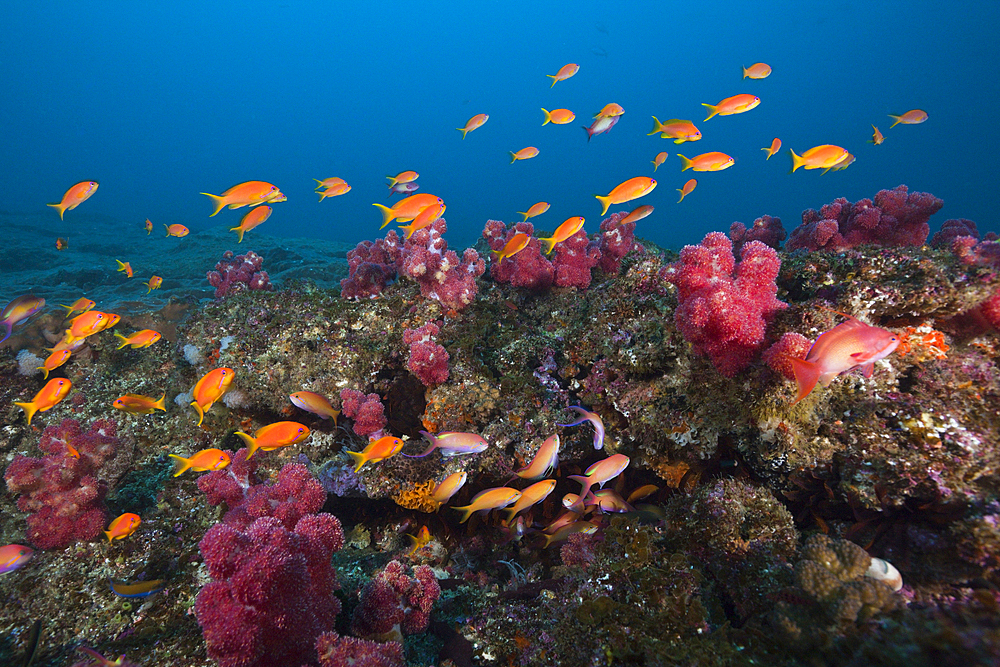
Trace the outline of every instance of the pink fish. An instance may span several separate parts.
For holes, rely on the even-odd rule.
[[[45,304],[45,300],[29,294],[17,297],[7,304],[0,314],[0,325],[6,327],[6,333],[0,341],[1,344],[9,338],[15,325],[22,323],[41,310]]]
[[[820,335],[810,349],[805,359],[791,358],[798,387],[798,393],[792,404],[798,403],[810,393],[819,381],[825,388],[839,375],[860,366],[865,377],[871,376],[875,362],[886,357],[896,349],[900,342],[899,337],[890,331],[866,324],[851,316],[845,315],[849,319]]]
[[[600,116],[596,118],[590,126],[582,126],[587,133],[589,142],[591,138],[595,135],[609,132],[618,122],[621,118],[621,114],[613,116]]]
[[[389,197],[397,193],[407,195],[416,191],[419,187],[418,183],[410,182],[398,183],[389,186]]]
[[[580,482],[582,486],[580,494],[581,498],[586,499],[591,488],[595,485],[602,487],[604,483],[618,476],[628,466],[630,461],[629,457],[621,454],[615,454],[591,465],[586,471],[584,475],[571,475],[567,478]]]
[[[13,571],[19,568],[31,558],[34,552],[31,548],[16,544],[9,544],[0,548],[0,574],[2,574]]]
[[[602,419],[597,413],[589,411],[579,406],[569,406],[569,409],[576,411],[582,418],[567,424],[558,424],[559,426],[566,427],[575,426],[581,424],[587,420],[594,426],[595,430],[593,444],[595,449],[599,450],[603,448],[605,431]]]
[[[555,434],[544,441],[529,465],[515,473],[517,476],[527,480],[537,480],[548,475],[558,467],[558,456],[560,445],[560,440],[558,434]]]
[[[485,450],[488,446],[487,441],[477,434],[458,432],[441,432],[436,435],[425,431],[419,431],[430,443],[429,447],[418,455],[403,455],[408,457],[415,458],[427,456],[435,449],[440,449],[443,456],[448,457],[459,455],[479,453]]]

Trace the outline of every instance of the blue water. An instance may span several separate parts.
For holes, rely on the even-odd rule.
[[[998,230],[993,210],[1000,84],[995,72],[1000,50],[993,34],[1000,12],[992,2],[652,2],[345,3],[280,1],[274,2],[25,2],[6,5],[0,51],[1,209],[14,212],[42,211],[76,181],[97,180],[100,190],[62,223],[52,212],[52,233],[72,237],[74,215],[85,211],[112,216],[126,225],[183,223],[196,233],[213,225],[235,226],[246,209],[208,217],[213,207],[199,192],[220,192],[243,180],[270,180],[288,196],[259,232],[354,242],[379,236],[380,215],[370,204],[386,201],[385,175],[408,169],[420,171],[420,190],[444,197],[452,247],[472,245],[489,218],[511,221],[539,199],[553,206],[535,225],[551,230],[568,216],[584,215],[588,232],[596,231],[601,211],[594,196],[633,176],[654,175],[660,184],[650,196],[612,211],[649,202],[657,211],[639,224],[637,235],[671,247],[699,240],[705,233],[766,214],[779,216],[790,231],[803,211],[842,196],[855,200],[903,183],[943,198],[946,206],[930,223],[934,231],[946,218],[973,218],[983,231]],[[841,144],[858,158],[843,172],[789,174],[788,147],[799,152],[821,143]],[[693,119],[705,137],[681,146],[648,133],[652,117]],[[719,149],[738,159],[734,167],[721,173],[681,174],[677,151],[689,156]],[[739,93],[756,93],[763,102],[749,113],[704,121],[703,106]],[[618,126],[588,143],[580,126],[609,101],[627,111]],[[344,196],[318,203],[312,178],[344,177],[354,189]],[[578,117],[570,126],[542,125],[542,108],[571,108]],[[893,128],[887,114],[926,109],[927,123]],[[765,80],[741,80],[741,67],[759,61],[774,67]],[[577,76],[550,88],[549,75],[570,61],[581,65]],[[491,119],[463,141],[456,128],[481,111]],[[532,144],[541,150],[534,160],[509,164],[509,152]],[[700,184],[680,205],[676,190],[693,174]],[[776,136],[783,140],[782,153],[765,162],[762,150]],[[887,136],[883,146],[868,145],[873,122]],[[653,175],[651,159],[665,149],[670,159]]]

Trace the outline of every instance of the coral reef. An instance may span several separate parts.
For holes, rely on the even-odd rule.
[[[246,254],[234,256],[233,251],[226,251],[221,260],[215,265],[215,270],[207,273],[206,277],[211,286],[215,288],[215,299],[221,299],[244,290],[259,291],[273,289],[267,272],[262,270],[263,258],[250,250]]]
[[[384,429],[387,423],[381,399],[377,393],[364,394],[357,390],[345,389],[341,391],[342,409],[343,416],[353,420],[353,429],[356,435],[374,437]]]
[[[744,244],[754,240],[759,241],[777,250],[787,236],[780,219],[766,214],[754,220],[749,229],[741,222],[733,222],[730,228],[729,236],[733,243],[733,251],[734,255],[740,252]]]
[[[383,641],[402,640],[402,635],[419,634],[428,628],[430,612],[441,591],[431,567],[419,565],[412,568],[413,576],[406,576],[406,566],[394,559],[374,576],[362,592],[359,606],[355,609],[351,623],[351,632],[363,638]]]
[[[335,632],[320,634],[316,647],[321,667],[405,667],[405,660],[402,646],[399,642],[393,641],[382,643],[350,637],[342,637]]]
[[[440,327],[431,321],[416,329],[408,329],[403,332],[403,345],[409,345],[409,355],[407,363],[407,367],[424,385],[429,387],[441,384],[447,381],[449,374],[448,366],[449,356],[445,348],[437,343],[434,337],[440,332]]]

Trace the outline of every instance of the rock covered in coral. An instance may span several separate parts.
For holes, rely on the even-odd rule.
[[[351,632],[363,638],[373,638],[381,641],[401,640],[403,634],[416,634],[427,630],[430,612],[441,591],[433,572],[429,566],[419,565],[412,568],[412,577],[406,574],[406,566],[394,559],[374,576],[362,592],[359,606],[355,610],[351,624]]]
[[[434,337],[440,332],[440,327],[431,321],[416,329],[408,329],[403,332],[403,345],[409,345],[408,369],[426,386],[435,386],[447,381],[449,373],[448,366],[449,356],[445,348],[437,343]]]
[[[256,291],[273,290],[267,271],[262,270],[263,258],[251,250],[243,255],[234,256],[233,251],[226,251],[221,259],[216,265],[215,270],[207,273],[206,278],[215,289],[215,299],[221,299],[245,290]]]
[[[332,631],[320,635],[316,647],[321,667],[405,667],[406,662],[402,644],[396,641],[382,642],[370,641],[353,637],[343,637]]]

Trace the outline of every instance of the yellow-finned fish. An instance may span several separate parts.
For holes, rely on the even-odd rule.
[[[375,463],[390,458],[399,452],[404,444],[402,440],[393,436],[387,435],[372,441],[362,452],[346,451],[357,464],[354,473],[358,472],[365,463],[370,462]]]
[[[126,394],[121,396],[112,403],[112,407],[134,415],[141,414],[151,414],[156,410],[166,411],[165,404],[165,393],[158,399],[139,394]]]
[[[310,429],[304,425],[293,421],[280,421],[262,427],[252,436],[240,431],[233,433],[246,444],[248,451],[246,459],[250,459],[257,450],[272,451],[281,447],[299,443],[306,439],[310,434]]]
[[[46,412],[56,405],[68,394],[72,387],[71,381],[66,378],[53,378],[38,392],[30,402],[15,402],[14,404],[23,409],[27,416],[27,424],[30,425],[33,415],[37,412]]]
[[[185,458],[174,454],[169,454],[169,457],[175,460],[175,471],[173,476],[176,477],[190,469],[198,472],[207,471],[213,471],[222,469],[229,465],[231,458],[228,452],[215,448],[200,450],[189,458]]]

